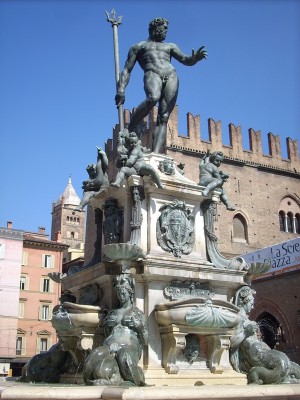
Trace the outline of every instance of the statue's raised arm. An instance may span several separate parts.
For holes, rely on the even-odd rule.
[[[192,51],[192,55],[190,56],[185,55],[179,48],[177,45],[173,44],[173,46],[171,43],[171,56],[181,63],[188,66],[192,66],[204,59],[207,59],[207,51],[205,50],[205,46],[200,47],[196,52],[193,48]]]
[[[172,43],[164,43],[168,27],[168,20],[161,18],[156,18],[149,23],[149,36],[148,40],[140,42],[131,47],[117,86],[117,92],[115,99],[117,106],[123,104],[125,100],[125,89],[130,79],[131,72],[137,61],[144,72],[144,87],[146,98],[136,109],[132,116],[128,129],[130,132],[135,131],[137,127],[149,113],[154,106],[158,103],[158,113],[156,126],[153,135],[153,151],[157,153],[162,153],[166,137],[167,125],[170,115],[176,104],[178,92],[178,79],[175,68],[171,64],[172,57],[184,65],[191,66],[202,60],[207,58],[207,53],[203,46],[196,51],[192,50],[192,55],[186,55],[180,50],[178,46]]]

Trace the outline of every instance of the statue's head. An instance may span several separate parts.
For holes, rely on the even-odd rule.
[[[138,143],[139,139],[136,133],[134,132],[130,132],[125,138],[125,145],[127,148],[131,148],[135,146]]]
[[[214,152],[210,154],[209,158],[210,162],[217,166],[218,167],[222,163],[224,159],[224,155],[223,152],[219,151],[218,152]]]
[[[168,28],[168,20],[164,18],[159,17],[152,20],[149,24],[149,38],[154,41],[158,42],[162,42],[166,37],[166,35]]]
[[[132,304],[133,302],[133,297],[134,293],[135,283],[134,279],[128,274],[122,274],[115,276],[113,280],[113,285],[117,293],[118,298],[121,303],[123,302],[123,296],[125,296],[125,298],[127,293],[129,297]]]
[[[251,311],[254,305],[254,295],[256,292],[250,286],[246,285],[245,285],[238,289],[238,290],[235,295],[234,300],[234,304],[238,306],[239,308],[244,310],[247,314]]]

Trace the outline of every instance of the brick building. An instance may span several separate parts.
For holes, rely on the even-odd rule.
[[[63,253],[69,246],[56,241],[49,240],[44,228],[39,228],[39,232],[27,232],[13,229],[12,224],[8,223],[7,228],[0,228],[1,257],[0,262],[1,267],[0,296],[0,326],[1,330],[0,341],[0,360],[6,360],[6,364],[14,376],[20,375],[23,365],[34,355],[48,350],[57,340],[56,333],[51,324],[52,308],[59,303],[60,291],[60,286],[48,278],[48,272],[62,272],[62,261]]]

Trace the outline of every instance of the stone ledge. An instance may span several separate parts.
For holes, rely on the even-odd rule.
[[[141,388],[131,387],[98,387],[76,386],[54,386],[23,384],[18,384],[15,386],[0,386],[0,399],[22,400],[31,399],[50,399],[55,400],[76,399],[93,400],[91,399],[112,400],[168,400],[172,399],[181,400],[227,400],[229,399],[234,400],[238,399],[249,400],[285,400],[300,400],[300,385],[251,385],[245,386],[227,385],[182,387],[182,386],[173,387],[161,386],[145,387]]]

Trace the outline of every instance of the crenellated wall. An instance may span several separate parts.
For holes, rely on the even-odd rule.
[[[178,115],[178,106],[176,106],[171,115],[168,124],[166,144],[166,152],[168,155],[168,150],[175,151],[184,151],[203,154],[208,150],[212,151],[223,151],[226,159],[239,161],[244,163],[288,171],[295,172],[300,172],[300,167],[298,141],[290,138],[286,138],[286,145],[288,158],[283,158],[282,156],[280,136],[268,132],[268,138],[269,154],[263,154],[262,137],[260,130],[248,129],[249,150],[243,148],[243,134],[240,126],[236,126],[231,122],[228,127],[230,144],[228,145],[223,143],[222,132],[222,125],[221,121],[215,121],[211,118],[208,119],[208,140],[201,139],[201,124],[200,115],[194,115],[187,112],[186,131],[182,136],[179,132]],[[150,148],[152,144],[152,133],[156,123],[157,111],[156,106],[145,121],[146,131],[147,134],[143,135],[142,140],[144,146]],[[108,155],[115,155],[119,128],[117,124],[113,130],[113,140],[109,139],[106,144],[105,150]],[[128,110],[124,110],[124,116],[125,126],[129,123],[132,113]]]
[[[187,114],[187,129],[186,136],[181,136],[178,131],[178,107],[176,107],[172,113],[169,121],[168,128],[166,145],[167,149],[176,149],[202,153],[208,150],[213,151],[223,151],[226,158],[236,159],[246,163],[256,164],[295,172],[300,170],[300,165],[298,153],[298,141],[287,137],[286,142],[288,159],[282,158],[280,136],[268,133],[269,154],[263,154],[261,131],[256,131],[251,128],[248,131],[250,150],[243,150],[243,141],[241,127],[233,124],[229,124],[229,133],[230,145],[223,144],[222,135],[222,126],[221,121],[214,121],[211,117],[208,121],[208,140],[201,140],[200,115],[195,116],[190,113]]]

